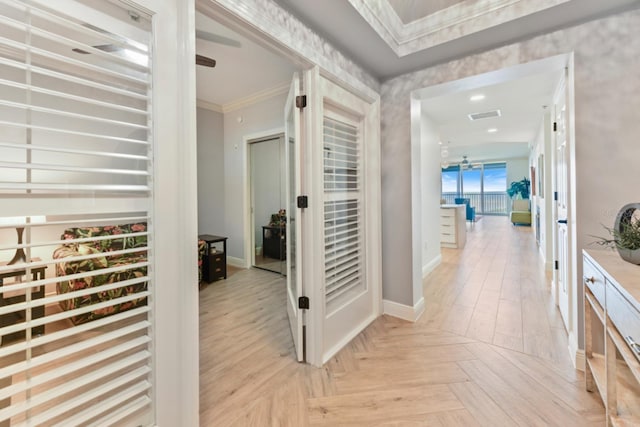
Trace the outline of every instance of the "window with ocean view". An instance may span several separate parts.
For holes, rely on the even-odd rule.
[[[455,198],[469,198],[471,206],[476,208],[476,213],[487,215],[507,215],[508,197],[506,193],[507,182],[505,162],[477,164],[461,167],[457,165],[442,169],[442,197],[446,203],[454,203]]]

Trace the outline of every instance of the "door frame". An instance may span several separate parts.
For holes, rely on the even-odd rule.
[[[253,267],[255,263],[255,241],[252,226],[252,218],[251,205],[252,199],[251,186],[251,153],[249,146],[254,143],[264,140],[279,138],[284,138],[284,126],[270,129],[249,134],[243,136],[243,140],[242,149],[246,152],[243,175],[245,180],[244,190],[244,216],[245,250],[244,257],[245,263],[244,267],[249,268]]]
[[[525,77],[554,69],[568,69],[566,83],[568,92],[567,101],[569,127],[568,132],[575,136],[574,83],[574,53],[570,52],[495,70],[411,91],[411,153],[412,243],[412,273],[414,308],[420,306],[420,299],[424,305],[422,285],[422,279],[442,261],[440,255],[424,263],[423,255],[425,244],[434,242],[422,242],[426,234],[437,235],[439,224],[423,224],[423,215],[428,211],[438,209],[440,206],[431,206],[424,204],[422,193],[422,177],[430,176],[431,169],[440,165],[426,165],[422,163],[423,151],[421,133],[421,101],[425,99],[463,91],[476,89],[489,85]],[[569,276],[569,283],[572,293],[570,304],[572,309],[571,329],[567,331],[569,336],[569,352],[574,364],[581,365],[575,360],[578,353],[578,315],[579,307],[577,298],[579,284],[576,277],[578,255],[575,224],[576,218],[575,208],[576,204],[575,177],[575,139],[571,137],[569,151],[571,165],[568,172],[569,186],[569,211],[570,233],[569,258],[571,266]],[[419,316],[414,310],[410,315]],[[432,212],[432,216],[437,217],[437,213]]]

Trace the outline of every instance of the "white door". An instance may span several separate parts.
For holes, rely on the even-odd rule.
[[[568,127],[567,118],[566,87],[566,80],[563,80],[559,90],[555,108],[555,122],[554,126],[555,132],[555,173],[556,233],[556,268],[554,272],[557,296],[557,302],[566,328],[570,331],[570,293],[569,272],[570,264],[568,219],[569,179],[568,169],[569,155],[567,131]]]
[[[296,72],[292,80],[284,111],[285,119],[285,143],[287,211],[286,238],[287,309],[294,344],[298,361],[303,361],[304,357],[303,312],[299,305],[299,298],[302,297],[301,254],[298,250],[301,237],[301,222],[298,213],[297,198],[301,192],[301,180],[300,167],[302,152],[301,148],[300,113],[296,106],[296,100],[300,92],[300,78]]]
[[[316,67],[307,73],[306,87],[311,87],[308,124],[311,191],[309,209],[313,219],[305,223],[311,225],[312,241],[309,261],[312,268],[305,270],[305,284],[309,282],[311,301],[308,330],[310,335],[308,357],[310,363],[321,366],[375,319],[380,313],[381,284],[380,263],[380,220],[379,115],[379,100],[366,101],[320,75]]]

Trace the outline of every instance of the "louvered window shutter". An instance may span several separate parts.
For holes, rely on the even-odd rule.
[[[344,122],[327,116],[324,120],[323,132],[324,146],[324,212],[325,290],[327,313],[338,307],[352,295],[364,289],[362,221],[361,146],[359,125]]]
[[[146,16],[114,2],[82,2],[73,16],[54,9],[57,2],[4,0],[0,2],[0,242],[0,425],[153,425],[152,394],[153,237],[151,75],[150,60],[151,20]]]

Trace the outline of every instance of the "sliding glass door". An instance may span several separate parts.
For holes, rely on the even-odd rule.
[[[442,169],[442,199],[447,203],[455,203],[455,199],[468,198],[471,206],[475,207],[477,214],[492,215],[506,215],[508,198],[506,192],[506,162],[498,163],[475,163],[471,165],[457,165]]]

